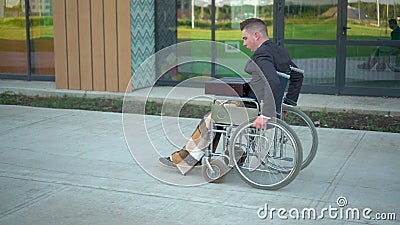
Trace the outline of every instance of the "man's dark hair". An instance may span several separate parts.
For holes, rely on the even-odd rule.
[[[267,30],[267,26],[266,25],[261,19],[255,18],[249,18],[240,23],[240,28],[242,32],[245,29],[247,29],[258,26],[259,27],[263,27],[267,33],[268,34]]]
[[[394,18],[390,19],[389,22],[388,20],[389,24],[393,24],[397,25],[397,23],[396,19],[392,19]]]

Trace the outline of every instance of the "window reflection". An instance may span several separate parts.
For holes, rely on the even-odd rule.
[[[391,19],[396,19],[398,20],[397,16],[400,11],[400,0],[383,0],[379,1],[361,0],[350,0],[348,4],[347,11],[347,26],[352,28],[348,30],[348,39],[355,40],[389,40],[391,31],[391,30],[387,22]]]
[[[6,74],[27,75],[28,71],[28,60],[26,38],[25,0],[0,0],[0,74]],[[29,17],[31,54],[31,72],[34,76],[36,74],[45,75],[54,75],[54,54],[53,31],[53,21],[52,0],[29,0]]]
[[[0,69],[0,74],[27,74],[27,54],[25,24],[25,14],[20,1],[0,0]]]
[[[321,40],[336,40],[337,15],[337,0],[327,0],[312,1],[300,0],[287,0],[285,3],[285,39],[298,39]]]
[[[400,80],[398,75],[400,71],[400,51],[398,47],[392,46],[348,46],[347,51],[348,53],[346,57],[346,86],[356,86],[379,87],[400,87]]]
[[[53,13],[52,0],[30,0],[30,17],[31,47],[32,73],[38,75],[54,75],[54,49],[53,26]]]
[[[273,0],[250,0],[246,1],[240,0],[215,0],[215,40],[226,44],[226,51],[223,53],[227,60],[237,60],[237,58],[243,57],[241,51],[248,55],[252,54],[248,49],[244,47],[239,26],[240,22],[251,17],[258,17],[264,20],[268,26],[269,34],[272,38]],[[178,43],[181,42],[195,40],[212,40],[212,26],[211,22],[212,14],[212,6],[211,0],[177,0],[177,17],[178,25],[177,29]],[[198,62],[180,66],[168,72],[163,78],[168,80],[181,81],[196,76],[212,76],[212,71],[211,64]],[[237,76],[216,64],[214,76],[218,77],[233,76]],[[197,54],[197,49],[192,49],[184,54],[190,55]]]
[[[400,88],[399,74],[400,70],[400,45],[397,40],[397,31],[400,31],[400,27],[392,26],[399,22],[397,15],[400,11],[399,0],[376,1],[360,0],[355,1],[349,1],[348,6],[348,15],[347,26],[352,28],[348,32],[348,40],[365,40],[374,41],[370,44],[357,46],[348,46],[346,58],[346,86],[377,87]],[[396,30],[393,35],[393,38],[391,34],[394,28]]]

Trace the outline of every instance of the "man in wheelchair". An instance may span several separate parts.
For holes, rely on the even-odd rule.
[[[269,38],[266,24],[261,20],[257,18],[251,18],[244,21],[240,24],[244,46],[253,52],[252,58],[248,61],[244,69],[248,73],[252,75],[250,83],[251,90],[248,97],[256,99],[259,102],[263,101],[264,103],[260,114],[253,123],[256,128],[264,128],[269,118],[275,117],[277,112],[280,112],[283,96],[281,89],[286,87],[288,81],[279,77],[277,72],[285,73],[291,75],[287,94],[283,101],[287,104],[296,105],[300,91],[303,79],[303,73],[290,74],[290,67],[297,67],[291,60],[287,51],[281,47],[273,43]],[[175,167],[185,176],[192,168],[198,164],[204,155],[204,150],[208,148],[211,142],[215,145],[216,141],[210,140],[210,134],[211,114],[207,113],[203,118],[187,143],[181,150],[175,152],[169,157],[163,157],[159,159],[164,166]]]
[[[400,64],[399,60],[400,56],[400,48],[396,46],[381,46],[375,48],[372,52],[367,61],[356,66],[360,69],[363,69],[381,71],[388,71],[399,72],[400,68]],[[397,23],[397,19],[390,19],[388,22],[389,26],[392,31],[390,35],[390,40],[396,41],[400,40],[400,28]]]

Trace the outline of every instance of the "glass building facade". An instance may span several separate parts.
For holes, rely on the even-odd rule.
[[[314,93],[389,96],[400,96],[400,41],[391,37],[392,30],[387,22],[391,19],[400,20],[400,0],[246,0],[144,0],[140,1],[130,0],[131,70],[133,75],[139,65],[151,55],[164,48],[174,44],[195,40],[211,40],[227,44],[224,55],[229,60],[237,60],[238,51],[249,56],[252,54],[243,45],[239,24],[242,20],[252,17],[259,17],[267,23],[269,35],[273,41],[285,47],[296,64],[306,72],[302,92]],[[55,67],[53,9],[55,0],[0,0],[0,78],[36,80],[56,80],[57,76]],[[223,66],[205,62],[193,62],[176,66],[162,76],[157,83],[161,85],[174,85],[186,79],[198,76],[224,77],[238,75]],[[153,78],[143,76],[133,77],[134,89],[149,85]],[[108,0],[91,0],[90,19],[96,12],[92,6],[99,1],[103,8]],[[196,54],[197,48],[181,54]],[[83,3],[75,3],[78,8]]]

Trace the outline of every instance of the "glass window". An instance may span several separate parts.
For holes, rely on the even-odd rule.
[[[391,35],[392,32],[396,33],[396,28],[400,36],[400,28],[393,26],[392,29],[389,25],[389,20],[393,20],[398,24],[398,12],[400,12],[400,0],[377,1],[361,0],[349,1],[347,9],[348,15],[347,26],[351,28],[347,31],[348,39],[357,42],[357,40],[369,40],[374,42],[360,45],[348,45],[346,51],[346,86],[355,87],[366,87],[375,88],[379,87],[392,88],[400,88],[400,81],[399,77],[400,71],[400,42],[395,34]]]
[[[0,74],[14,75],[27,75],[28,71],[28,60],[26,40],[27,36],[26,32],[25,1],[0,0]],[[31,75],[50,75],[54,76],[54,52],[53,29],[53,21],[52,0],[29,0],[29,13],[30,41]],[[42,7],[46,4],[49,7]]]
[[[397,46],[347,46],[346,69],[346,86],[378,87],[400,88],[400,48]]]
[[[211,40],[211,5],[209,0],[206,1],[202,0],[179,0],[177,6],[177,15],[178,25],[177,29],[178,33],[178,42],[193,40]]]
[[[288,51],[292,59],[296,65],[305,71],[304,84],[313,85],[329,85],[331,86],[335,84],[336,58],[336,43],[332,44],[332,41],[336,41],[337,25],[337,15],[338,13],[337,0],[321,0],[317,1],[303,0],[287,0],[285,3],[285,23],[284,36],[285,40],[291,40],[299,44],[285,44],[284,46]],[[309,44],[311,39],[316,44]]]
[[[26,23],[24,9],[22,4],[21,6],[21,1],[16,1],[0,0],[0,74],[12,74],[27,75],[27,58],[26,35]]]
[[[347,11],[347,27],[352,28],[347,31],[348,39],[353,40],[390,40],[390,35],[392,30],[390,28],[388,22],[390,19],[394,19],[398,20],[398,16],[400,11],[400,0],[383,0],[379,1],[363,0],[350,0],[348,4]]]
[[[216,3],[216,40],[236,47],[249,56],[252,55],[251,51],[244,47],[240,29],[240,23],[244,20],[249,18],[256,17],[261,19],[267,24],[268,34],[272,39],[273,35],[273,6],[272,1],[245,1],[231,0],[229,1],[221,1],[218,3]]]
[[[285,47],[289,52],[294,62],[297,66],[305,71],[305,75],[303,83],[310,85],[332,85],[335,83],[336,49],[336,45],[318,45],[296,44],[285,44]]]
[[[177,20],[177,42],[179,43],[197,40],[211,40],[211,0],[178,0],[176,6],[177,14],[176,12]],[[161,80],[177,81],[181,81],[198,76],[210,76],[211,72],[211,64],[204,62],[190,62],[174,67],[162,76]],[[187,45],[185,52],[180,52],[179,57],[191,57],[195,55],[198,55],[201,50]]]
[[[216,17],[215,15],[216,22],[215,37],[216,41],[223,43],[226,45],[225,51],[219,53],[221,57],[223,56],[227,60],[234,61],[239,65],[243,64],[248,60],[247,57],[251,56],[253,53],[243,45],[242,35],[240,29],[240,22],[246,19],[254,17],[260,18],[267,24],[268,34],[272,39],[273,35],[272,19],[273,15],[273,6],[272,1],[245,1],[231,0],[229,1],[216,1]],[[217,66],[215,75],[217,78],[224,77],[233,77],[242,76],[246,77],[249,75],[243,72],[243,68],[236,70],[236,73],[232,73],[232,70],[229,70],[220,66]]]
[[[241,33],[239,26],[240,22],[251,17],[260,17],[268,24],[269,34],[272,38],[272,24],[273,8],[272,1],[262,1],[256,0],[250,1],[232,0],[226,1],[215,1],[215,39],[218,43],[215,53],[216,61],[220,62],[224,60],[231,62],[237,62],[237,65],[243,65],[239,72],[237,68],[233,69],[219,63],[216,63],[213,69],[210,57],[209,62],[193,62],[184,64],[170,70],[163,78],[169,80],[179,81],[198,76],[211,76],[214,69],[216,78],[225,77],[239,76],[246,75],[243,71],[244,66],[247,61],[247,57],[252,54],[243,44]],[[177,33],[178,43],[187,41],[204,40],[212,41],[212,6],[211,0],[177,0],[177,22],[178,20]],[[188,56],[198,55],[201,49],[189,48],[184,54]]]
[[[31,8],[30,16],[31,48],[31,70],[33,75],[55,75],[54,62],[54,36],[53,21],[52,0],[31,0],[30,2],[33,6],[37,6],[35,9]],[[48,8],[43,7],[44,5],[48,5]]]
[[[297,39],[320,40],[336,40],[337,14],[337,0],[321,0],[317,1],[301,0],[287,0],[285,3],[285,39]]]

